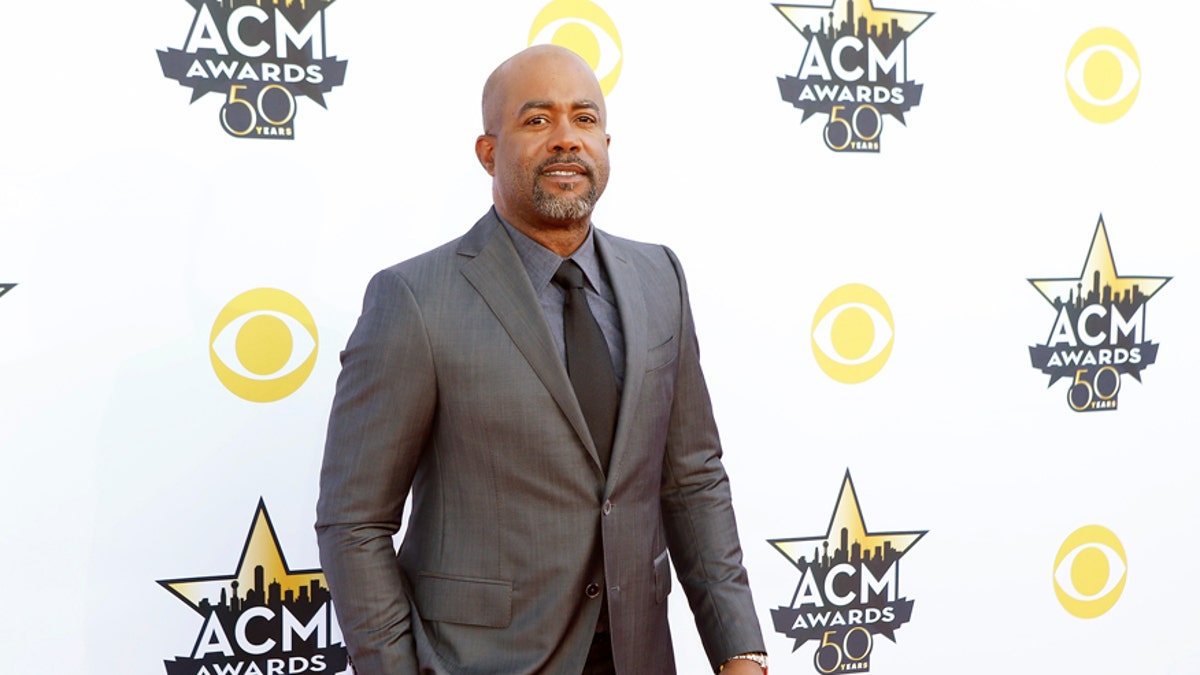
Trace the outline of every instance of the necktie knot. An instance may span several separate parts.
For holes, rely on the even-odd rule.
[[[584,279],[582,270],[574,260],[566,259],[560,266],[553,277],[553,282],[568,293],[573,289],[582,289],[584,285]]]

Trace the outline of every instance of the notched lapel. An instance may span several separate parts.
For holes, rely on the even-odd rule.
[[[596,242],[616,298],[625,345],[625,373],[618,413],[618,418],[608,476],[610,485],[614,484],[613,478],[618,475],[628,451],[626,440],[637,417],[636,409],[640,396],[646,365],[647,345],[647,313],[642,280],[636,268],[619,245],[601,232],[597,231]]]
[[[549,329],[522,262],[507,233],[493,212],[488,212],[462,240],[457,253],[473,258],[462,266],[462,274],[482,297],[561,409],[591,456],[599,471],[600,463],[584,417]]]

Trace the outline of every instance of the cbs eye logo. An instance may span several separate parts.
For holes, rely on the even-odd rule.
[[[890,309],[882,296],[870,287],[859,284],[847,284],[833,291],[820,303],[813,321],[811,336],[813,353],[821,369],[834,380],[847,384],[861,383],[876,375],[889,360],[894,340],[894,323]]]
[[[245,292],[230,301],[217,316],[210,335],[210,357],[215,373],[222,384],[238,397],[254,402],[273,402],[291,395],[307,380],[315,365],[318,343],[315,321],[305,306],[292,295],[278,289],[260,288]]]
[[[583,58],[593,69],[605,96],[610,93],[619,77],[623,58],[621,42],[615,24],[603,9],[588,0],[553,0],[541,10],[535,18],[530,31],[528,46],[539,44],[554,44],[571,50]]]
[[[1070,100],[1078,112],[1090,121],[1098,123],[1110,123],[1124,116],[1136,100],[1140,84],[1140,66],[1134,46],[1122,33],[1110,28],[1096,28],[1086,33],[1076,41],[1068,56],[1065,77]]]
[[[1096,618],[1110,610],[1121,596],[1126,582],[1127,564],[1124,548],[1114,533],[1102,526],[1090,525],[1078,529],[1067,537],[1056,555],[1053,576],[1056,596],[1064,608],[1074,616],[1086,619]]]

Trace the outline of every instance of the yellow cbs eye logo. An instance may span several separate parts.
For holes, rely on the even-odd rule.
[[[1065,79],[1070,100],[1078,112],[1090,121],[1098,123],[1111,123],[1126,114],[1137,98],[1141,75],[1137,54],[1131,42],[1122,33],[1110,28],[1096,28],[1086,33],[1076,41],[1068,56]]]
[[[1087,619],[1098,617],[1111,609],[1120,597],[1124,588],[1127,574],[1127,563],[1124,548],[1114,533],[1100,525],[1090,525],[1078,529],[1067,537],[1056,555],[1053,576],[1056,596],[1064,608],[1074,616]]]
[[[593,68],[605,97],[610,93],[620,75],[623,58],[621,42],[615,24],[603,9],[588,0],[553,0],[541,10],[534,20],[529,37],[529,45],[544,44],[553,44],[572,50],[584,59]]]
[[[820,304],[813,321],[811,336],[813,353],[821,369],[834,380],[848,384],[860,383],[871,378],[881,370],[890,356],[894,338],[894,323],[890,309],[882,296],[870,287],[859,284],[847,284],[833,291]]]
[[[210,336],[210,357],[215,373],[224,386],[241,398],[256,402],[270,402],[282,399],[293,393],[307,380],[316,362],[318,342],[315,321],[306,307],[292,295],[278,289],[260,288],[242,293],[227,304],[216,317]]]

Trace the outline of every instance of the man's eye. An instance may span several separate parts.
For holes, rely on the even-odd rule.
[[[547,123],[547,119],[544,117],[536,117],[528,119],[526,123],[527,125],[536,126],[541,125]]]

